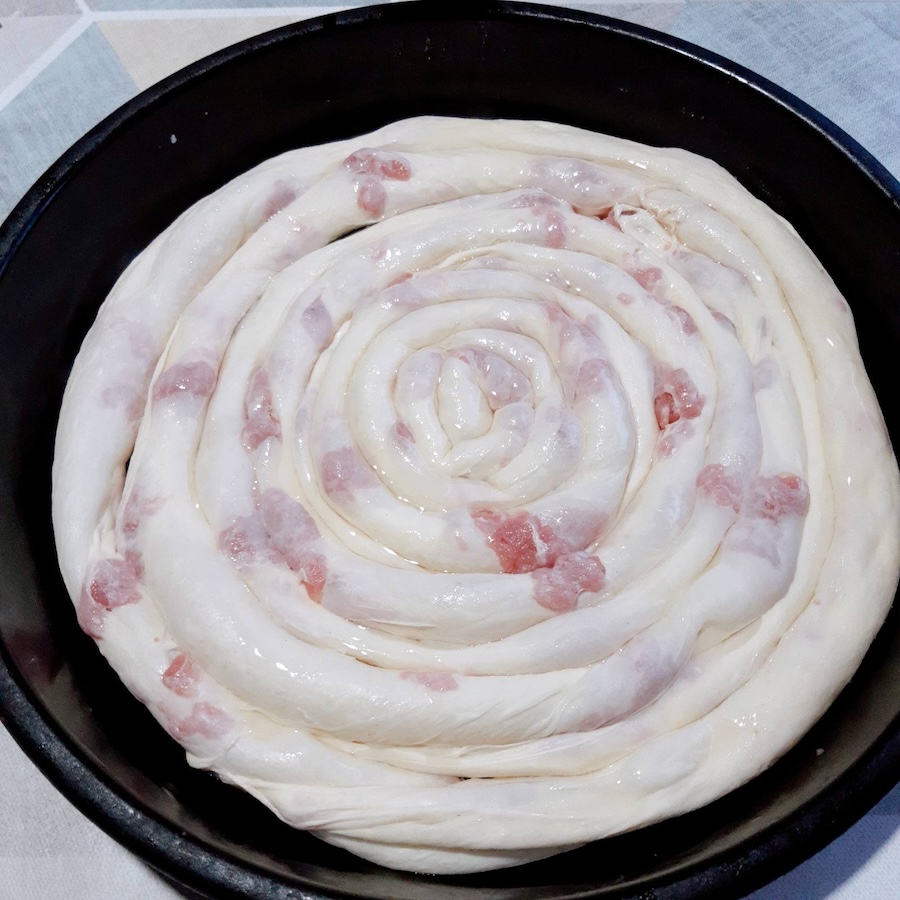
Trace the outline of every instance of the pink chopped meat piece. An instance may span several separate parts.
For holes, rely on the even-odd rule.
[[[199,692],[198,683],[200,672],[191,659],[184,653],[178,652],[162,675],[163,686],[179,696],[186,697],[195,697]]]
[[[741,508],[741,514],[749,518],[765,519],[775,522],[786,516],[805,516],[809,508],[809,490],[805,481],[797,474],[783,473],[772,477],[759,477],[751,483]]]
[[[694,419],[700,416],[704,407],[704,399],[699,393],[695,384],[685,369],[681,368],[675,369],[665,366],[658,366],[656,376],[654,408],[659,428],[663,430],[681,419]]]
[[[355,450],[349,447],[324,452],[321,462],[321,475],[322,487],[327,495],[341,502],[352,501],[357,490],[374,487],[377,481],[371,470]]]
[[[256,514],[239,518],[219,534],[218,545],[221,552],[238,568],[242,568],[260,563],[270,559],[267,533],[261,517]]]
[[[410,179],[412,172],[409,161],[400,156],[369,148],[363,148],[349,155],[342,164],[344,168],[353,173],[363,173],[380,177],[388,180],[405,181]]]
[[[198,702],[193,705],[191,712],[187,717],[172,723],[170,729],[172,734],[176,739],[183,740],[197,736],[213,739],[223,737],[233,726],[233,720],[223,709],[208,702]]]
[[[535,580],[535,599],[538,605],[555,612],[564,612],[576,608],[578,597],[583,591],[599,591],[605,586],[606,569],[600,559],[593,555],[583,552],[564,555],[558,558],[553,566],[540,568],[533,571],[532,576]]]
[[[88,590],[91,598],[96,604],[108,610],[136,602],[140,599],[137,576],[132,566],[126,559],[108,558],[99,561],[95,566]]]
[[[667,307],[667,311],[670,315],[678,324],[685,335],[690,336],[694,335],[698,333],[698,328],[694,319],[686,310],[681,307],[676,305]]]
[[[729,474],[727,467],[721,464],[712,464],[704,467],[697,476],[696,483],[700,492],[711,499],[719,506],[732,508],[736,512],[740,509],[743,492],[742,480],[734,474]]]
[[[98,638],[102,637],[104,619],[107,612],[120,607],[138,602],[141,597],[138,587],[139,576],[129,559],[111,558],[100,559],[95,565],[80,594],[77,609],[77,617],[82,630],[93,637]]]
[[[208,397],[212,394],[217,378],[215,370],[207,361],[195,361],[184,363],[177,363],[162,371],[154,386],[153,393],[153,399],[157,402],[173,396],[188,395],[199,397]]]
[[[675,455],[683,444],[694,435],[694,427],[691,421],[681,420],[666,429],[661,435],[657,445],[656,452],[658,458],[664,459]]]
[[[274,403],[269,378],[264,369],[258,369],[252,376],[245,401],[245,413],[246,419],[242,433],[244,445],[253,451],[270,438],[281,440],[281,429],[280,420],[274,409]]]
[[[629,273],[646,292],[652,294],[661,282],[663,274],[662,270],[658,267],[652,266],[646,267],[639,267],[632,270]]]
[[[571,549],[564,541],[560,540],[550,526],[543,523],[535,516],[524,511],[509,515],[488,511],[479,511],[472,514],[475,524],[487,537],[488,546],[496,555],[504,573],[527,573],[544,566],[552,566],[559,556]]]
[[[593,357],[583,362],[579,368],[576,381],[576,397],[580,398],[584,397],[593,396],[602,392],[609,386],[610,381],[614,376],[614,371],[611,365],[604,359],[597,357]]]
[[[325,556],[311,546],[320,538],[319,530],[312,517],[302,505],[278,489],[267,489],[260,499],[261,512],[270,547],[304,583],[311,600],[320,601],[327,579],[327,565]]]
[[[272,217],[285,208],[297,197],[297,192],[294,187],[282,179],[277,179],[273,185],[271,191],[264,204],[261,218],[265,221]]]
[[[566,222],[562,213],[555,209],[536,210],[544,236],[544,246],[555,249],[562,249],[566,246],[567,232]]]
[[[330,343],[334,330],[334,326],[331,315],[319,296],[303,312],[301,318],[302,324],[317,349],[322,349]]]
[[[395,442],[401,442],[405,443],[411,441],[413,436],[411,431],[405,423],[401,421],[397,421],[393,427],[393,433]]]
[[[382,183],[374,178],[369,177],[360,179],[357,186],[356,199],[358,207],[373,218],[380,218],[384,213],[387,200],[387,194]]]

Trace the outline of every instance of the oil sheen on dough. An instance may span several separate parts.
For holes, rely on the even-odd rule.
[[[849,307],[794,230],[715,164],[680,150],[660,150],[549,123],[423,118],[403,121],[349,142],[297,150],[264,163],[189,209],[130,265],[101,309],[75,364],[64,400],[56,447],[53,509],[61,567],[81,624],[128,686],[199,766],[250,792],[290,824],[386,866],[435,873],[472,872],[522,863],[695,808],[744,783],[788,749],[823,712],[854,671],[890,605],[898,574],[898,472],[884,424],[860,359]]]

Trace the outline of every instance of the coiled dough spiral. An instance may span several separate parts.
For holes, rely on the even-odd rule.
[[[352,141],[297,150],[264,163],[189,209],[133,262],[105,302],[75,364],[62,407],[54,469],[54,516],[61,567],[80,621],[127,685],[199,765],[254,794],[287,822],[386,866],[429,872],[468,872],[518,864],[700,806],[751,778],[784,752],[821,714],[855,669],[890,605],[898,569],[898,475],[889,440],[859,356],[850,310],[792,228],[708,160],[547,123],[424,118],[404,121]]]

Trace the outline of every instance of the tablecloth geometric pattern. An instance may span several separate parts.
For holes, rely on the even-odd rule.
[[[0,0],[0,220],[5,217],[37,177],[82,134],[140,91],[187,64],[235,42],[291,22],[364,4],[267,0]],[[813,2],[694,0],[650,2],[558,3],[564,6],[610,15],[669,33],[726,56],[778,83],[829,116],[900,178],[900,2]],[[0,900],[179,900],[182,894],[98,829],[62,798],[0,727]],[[891,900],[900,897],[900,787],[843,836],[794,871],[752,895],[753,900]]]

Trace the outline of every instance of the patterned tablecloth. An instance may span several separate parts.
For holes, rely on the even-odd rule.
[[[280,0],[0,0],[0,219],[5,217],[29,186],[69,145],[123,102],[184,65],[236,41],[291,22],[358,4]],[[687,39],[735,60],[777,82],[828,115],[900,177],[900,2],[722,2],[718,0],[562,3],[619,17]],[[129,900],[174,900],[182,895],[95,827],[56,793],[0,727],[0,900]],[[752,896],[756,900],[795,898],[807,900],[885,900],[900,897],[900,787],[842,837],[805,864]]]

